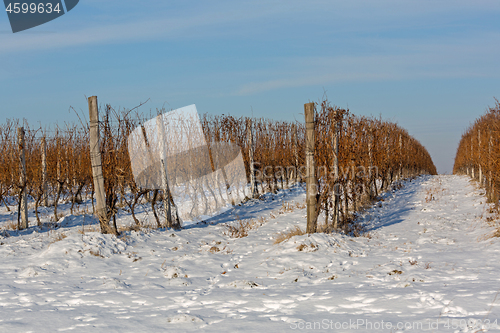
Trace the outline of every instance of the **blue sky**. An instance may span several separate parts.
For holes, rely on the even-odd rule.
[[[248,115],[284,120],[303,120],[303,103],[320,100],[325,91],[332,102],[341,107],[349,107],[354,114],[379,116],[397,122],[424,144],[431,154],[439,172],[451,172],[458,141],[464,129],[500,97],[500,1],[422,0],[334,1],[330,0],[244,1],[177,1],[81,0],[76,8],[56,20],[26,31],[12,34],[6,13],[0,15],[0,94],[2,119],[25,118],[32,124],[40,122],[45,125],[70,123],[78,120],[69,106],[88,114],[85,96],[97,95],[100,103],[108,103],[116,107],[130,108],[150,99],[140,110],[147,113],[163,105],[169,110],[196,103],[199,113]]]

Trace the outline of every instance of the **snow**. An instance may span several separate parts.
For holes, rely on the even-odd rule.
[[[487,237],[494,231],[483,192],[462,176],[425,176],[404,183],[404,188],[383,195],[381,200],[363,214],[361,219],[368,231],[361,238],[331,233],[297,236],[279,244],[273,244],[278,233],[299,226],[305,229],[305,195],[302,188],[295,188],[245,203],[223,214],[179,231],[146,229],[141,232],[126,232],[119,238],[98,233],[96,219],[88,215],[69,215],[67,204],[59,208],[67,214],[57,228],[31,228],[21,232],[7,230],[0,235],[0,332],[108,331],[113,332],[154,331],[180,332],[187,331],[219,332],[232,331],[255,332],[313,331],[372,332],[470,332],[499,330],[500,308],[500,283],[499,239]],[[231,238],[227,224],[237,226],[241,221],[253,225],[247,237]],[[0,209],[0,222],[4,227],[14,219],[3,205]],[[121,225],[133,223],[131,216],[123,212],[117,218]],[[151,216],[144,212],[137,215],[154,223]]]

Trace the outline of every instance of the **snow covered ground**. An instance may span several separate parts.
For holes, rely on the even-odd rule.
[[[363,220],[369,231],[365,236],[356,238],[335,234],[298,235],[276,246],[274,241],[278,233],[298,226],[305,228],[304,192],[300,189],[288,190],[261,200],[248,202],[202,224],[192,225],[181,231],[161,230],[130,232],[119,238],[98,234],[94,217],[67,215],[59,228],[51,230],[32,227],[20,233],[7,230],[0,238],[0,332],[52,332],[56,331],[149,332],[163,331],[248,332],[328,331],[343,332],[471,332],[500,330],[500,239],[486,237],[495,229],[487,223],[488,207],[482,192],[462,176],[429,176],[406,182],[402,189],[384,195],[382,200],[364,214]],[[254,223],[246,238],[231,238],[227,225],[237,225],[240,221]],[[14,218],[3,206],[0,210],[0,222],[4,227]],[[132,218],[127,215],[119,215],[119,224],[132,224]]]

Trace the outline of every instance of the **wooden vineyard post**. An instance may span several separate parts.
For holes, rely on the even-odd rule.
[[[172,212],[170,200],[170,192],[169,188],[167,175],[166,171],[166,167],[163,159],[161,159],[161,168],[163,199],[163,204],[165,217],[166,227],[168,228],[172,228],[173,224],[172,219]]]
[[[216,163],[217,165],[221,165],[220,169],[222,174],[225,185],[227,196],[229,201],[230,199],[232,206],[235,206],[235,201],[233,197],[232,192],[229,181],[228,180],[227,174],[224,168],[219,162],[219,153],[217,153],[216,156]]]
[[[482,186],[483,178],[481,162],[481,131],[482,130],[478,129],[478,159],[479,177],[479,185]]]
[[[18,129],[18,145],[19,149],[20,169],[20,184],[21,190],[20,195],[18,221],[18,229],[21,230],[28,228],[28,218],[27,195],[26,191],[27,185],[26,163],[25,152],[25,132],[23,126]]]
[[[250,178],[251,190],[251,195],[253,199],[258,198],[258,195],[259,196],[257,187],[255,174],[254,155],[254,144],[252,126],[252,121],[251,119],[247,119],[247,142],[249,149]]]
[[[163,203],[166,225],[167,228],[172,228],[174,225],[172,215],[172,206],[170,200],[171,195],[168,183],[168,178],[167,171],[165,163],[166,157],[166,153],[164,129],[163,116],[159,115],[156,119],[157,132],[159,136],[160,150],[161,176],[163,197]],[[151,155],[151,151],[149,145],[149,141],[147,137],[145,128],[142,125],[142,131],[149,156],[150,160],[153,161],[153,157]],[[175,227],[178,228],[178,220]]]
[[[93,177],[93,181],[96,200],[96,210],[100,223],[101,233],[110,233],[109,221],[106,207],[104,181],[102,170],[101,154],[100,149],[99,126],[99,121],[97,99],[96,95],[88,98],[90,122],[90,153]]]
[[[469,175],[469,162],[468,155],[469,157],[468,152],[468,147],[469,146],[465,145],[465,154],[466,158],[465,156],[466,162],[466,173],[468,177]]]
[[[340,193],[341,187],[339,181],[339,161],[338,157],[339,153],[339,139],[340,130],[339,132],[340,118],[339,110],[335,110],[334,113],[332,145],[333,149],[333,161],[334,183],[333,189],[334,193],[333,221],[333,226],[334,230],[338,230],[339,215]]]
[[[471,134],[471,150],[470,154],[471,162],[471,171],[472,179],[476,178],[475,177],[475,170],[473,161],[474,155],[473,157],[474,152],[473,141],[473,137]]]
[[[315,173],[315,162],[314,158],[315,144],[315,108],[314,103],[308,103],[304,105],[306,128],[306,193],[307,215],[307,223],[306,232],[310,234],[316,232],[317,223],[316,206],[317,205],[316,201],[317,187]]]
[[[58,221],[59,220],[58,211],[58,206],[59,200],[63,190],[64,181],[61,180],[61,140],[58,136],[58,131],[56,131],[56,138],[57,156],[56,169],[57,189],[57,193],[54,200],[54,221]]]
[[[402,161],[403,157],[402,157],[403,152],[402,150],[403,144],[402,140],[402,136],[400,133],[399,138],[399,168],[398,179],[401,180],[403,175],[402,171],[403,167]]]
[[[493,197],[492,168],[492,160],[493,162],[492,155],[492,141],[491,128],[489,131],[488,157],[488,194],[489,202],[493,202]]]
[[[370,163],[369,172],[370,177],[375,198],[376,197],[378,196],[377,182],[377,178],[379,177],[379,169],[380,165],[373,165],[375,161],[376,158],[373,157],[373,150],[375,146],[376,148],[376,138],[375,134],[376,130],[371,126],[370,127],[370,131],[371,155],[372,155]]]
[[[47,147],[46,138],[42,136],[41,143],[41,154],[42,162],[41,160],[42,166],[42,181],[43,201],[43,205],[48,208],[48,201],[47,174]]]
[[[393,171],[392,170],[393,166],[390,162],[390,141],[391,137],[390,136],[390,132],[389,131],[386,135],[385,139],[386,143],[386,158],[387,172],[386,177],[387,177],[385,189],[388,189],[392,182],[393,175]]]
[[[368,174],[369,178],[368,183],[368,193],[370,201],[374,197],[373,184],[372,170],[373,166],[373,152],[372,148],[374,139],[373,135],[373,131],[371,127],[370,125],[368,132],[368,151],[369,159]]]
[[[466,175],[469,176],[469,165],[467,150],[468,152],[468,148],[469,147],[465,146],[465,155],[464,160],[465,158]]]
[[[299,160],[298,151],[298,137],[297,128],[295,124],[292,124],[292,130],[294,151],[295,163],[295,182],[297,185],[300,180],[301,179],[299,174],[300,172]]]

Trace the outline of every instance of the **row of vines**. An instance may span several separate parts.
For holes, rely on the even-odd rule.
[[[326,225],[331,224],[333,214],[331,208],[335,195],[342,200],[338,228],[347,231],[351,228],[354,214],[397,180],[422,174],[436,174],[436,169],[426,149],[406,131],[397,125],[380,119],[356,116],[346,110],[335,107],[325,101],[316,107],[316,137],[315,154],[318,185],[318,211],[324,212]],[[53,220],[59,221],[58,205],[62,202],[70,203],[71,214],[83,202],[91,201],[94,208],[92,173],[89,146],[89,126],[85,122],[48,129],[34,127],[18,121],[8,121],[0,127],[0,205],[4,205],[10,210],[19,209],[20,193],[24,191],[29,196],[30,208],[36,212],[36,223],[42,224],[38,211],[40,206],[53,207]],[[254,151],[253,155],[258,194],[277,191],[305,181],[305,124],[241,117],[204,115],[201,119],[207,141],[221,141],[238,143],[242,150],[248,177],[250,181],[250,167],[248,131],[250,125],[253,135]],[[140,228],[141,222],[135,215],[137,205],[148,205],[153,212],[157,227],[163,227],[161,215],[162,191],[138,188],[134,182],[127,147],[127,139],[132,130],[144,122],[143,115],[129,111],[115,111],[111,106],[107,105],[100,110],[100,131],[103,173],[105,183],[106,205],[111,218],[121,209],[130,213],[136,225]],[[21,183],[20,150],[16,135],[19,126],[25,129],[26,181]],[[333,163],[333,132],[338,133],[338,173],[334,176]]]
[[[486,113],[475,121],[463,134],[458,147],[453,170],[454,174],[458,174],[467,175],[479,182],[480,185],[486,189],[486,194],[489,202],[499,205],[500,191],[500,102],[496,101],[495,106],[490,108]]]

